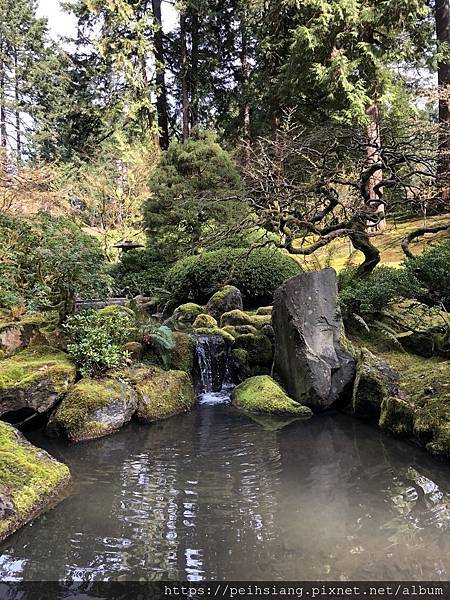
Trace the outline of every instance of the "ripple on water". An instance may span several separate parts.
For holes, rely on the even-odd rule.
[[[448,579],[450,575],[450,503],[448,470],[421,451],[343,416],[324,416],[305,422],[295,422],[279,431],[268,431],[224,404],[202,404],[196,411],[147,428],[133,425],[114,436],[95,442],[71,447],[37,437],[37,441],[70,465],[74,476],[73,495],[2,545],[0,556],[0,579],[134,579],[230,579],[241,580],[276,579],[373,579]]]

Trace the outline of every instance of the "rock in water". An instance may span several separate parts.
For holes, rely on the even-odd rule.
[[[306,404],[317,410],[327,409],[338,400],[355,375],[355,361],[351,354],[344,349],[341,341],[343,337],[343,324],[337,304],[337,287],[336,274],[333,269],[326,269],[319,272],[306,272],[289,279],[276,290],[272,321],[275,333],[275,368],[282,378],[288,394],[299,403]]]
[[[60,463],[44,451],[33,446],[17,431],[11,426],[0,421],[0,542],[51,505],[59,498],[60,493],[70,481],[70,473],[66,465]]]

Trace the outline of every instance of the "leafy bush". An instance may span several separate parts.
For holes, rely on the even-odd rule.
[[[273,299],[274,290],[287,279],[299,273],[301,269],[296,261],[276,250],[260,249],[253,250],[234,248],[228,248],[185,258],[177,262],[170,270],[166,279],[166,286],[172,293],[176,302],[194,301],[200,303],[205,303],[216,290],[226,284],[234,285],[240,289],[247,305],[260,305],[270,303]]]
[[[87,312],[70,316],[64,325],[64,330],[70,340],[67,349],[72,358],[79,367],[82,376],[100,376],[108,369],[121,366],[128,357],[127,352],[123,350],[123,346],[132,336],[134,325],[134,316],[132,312],[122,307],[109,307],[101,310]]]
[[[117,293],[130,297],[134,297],[138,295],[149,296],[153,296],[157,291],[164,286],[164,282],[168,267],[167,263],[160,253],[155,249],[146,249],[144,250],[134,250],[123,254],[119,263],[112,268],[111,273],[114,280],[114,286]]]
[[[356,276],[357,267],[351,267],[344,270],[339,274],[339,302],[344,318],[356,315],[364,317],[369,317],[384,310],[390,303],[407,298],[416,298],[418,291],[417,284],[404,269],[397,269],[384,266],[380,266],[367,276],[361,277]]]
[[[443,303],[448,311],[450,308],[450,240],[447,240],[426,250],[420,255],[413,259],[407,259],[405,262],[405,268],[410,277],[416,279],[418,283],[423,289],[419,295],[421,300],[429,304],[433,304]]]
[[[52,217],[46,214],[38,214],[31,220],[0,215],[0,275],[2,283],[0,295],[0,307],[9,308],[16,304],[22,304],[31,310],[43,310],[56,307],[62,316],[72,311],[76,293],[88,297],[103,295],[108,289],[111,279],[107,276],[105,258],[96,239],[80,230],[72,221],[61,217]]]

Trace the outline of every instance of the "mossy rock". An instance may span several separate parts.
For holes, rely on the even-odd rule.
[[[206,308],[206,312],[211,315],[216,319],[219,320],[221,316],[225,313],[236,309],[241,310],[243,309],[243,302],[242,295],[239,289],[231,285],[227,285],[222,288],[213,295],[208,302]]]
[[[70,473],[67,466],[57,461],[44,451],[33,446],[16,430],[11,426],[0,421],[0,542],[12,533],[34,518],[44,510],[56,502],[61,493],[70,481]]]
[[[136,342],[128,342],[123,346],[123,350],[129,354],[131,360],[137,362],[141,361],[143,357],[144,351],[144,347],[142,343]]]
[[[98,310],[98,314],[105,317],[109,317],[119,315],[125,315],[131,319],[129,320],[135,320],[136,316],[132,309],[130,307],[123,305],[112,304],[99,309]]]
[[[205,312],[203,306],[190,302],[179,306],[175,310],[172,316],[163,323],[174,330],[181,331],[191,329],[197,317]]]
[[[234,347],[237,349],[243,349],[247,351],[250,365],[258,365],[269,366],[272,364],[274,351],[273,346],[270,340],[267,336],[260,334],[257,335],[253,334],[243,334],[236,337]]]
[[[380,420],[382,405],[390,396],[394,397],[398,396],[399,384],[399,375],[387,362],[371,353],[370,351],[365,348],[361,350],[357,360],[356,375],[353,390],[351,407],[349,407],[349,411],[354,415],[365,420],[377,422]]]
[[[232,402],[235,407],[250,413],[261,413],[277,415],[294,415],[304,417],[311,417],[313,413],[309,408],[301,405],[289,398],[280,385],[273,380],[270,376],[263,375],[250,378],[246,380],[235,388],[233,395]]]
[[[271,325],[272,319],[271,315],[252,315],[251,318],[251,324],[259,330],[263,328],[268,325]]]
[[[262,315],[264,316],[271,315],[273,310],[273,306],[267,306],[265,307],[259,307],[256,312],[256,315]]]
[[[236,309],[225,313],[221,315],[220,323],[221,327],[230,326],[252,326],[252,317],[245,312],[241,310]]]
[[[29,408],[40,413],[46,412],[56,404],[67,391],[70,385],[76,380],[76,368],[65,353],[47,346],[32,346],[23,351],[0,362],[0,415],[25,408]]]
[[[41,313],[22,315],[20,319],[11,321],[10,318],[0,322],[0,350],[4,351],[4,356],[12,354],[29,346],[37,337],[41,337],[40,331],[46,329],[49,324],[49,319],[48,315]],[[56,329],[56,322],[54,326]]]
[[[440,426],[435,429],[432,441],[426,445],[426,449],[433,454],[450,459],[450,422],[446,422]]]
[[[216,335],[220,336],[230,345],[234,345],[235,338],[223,328],[216,327],[214,328],[199,328],[194,330],[195,334],[200,335],[211,335],[209,336]]]
[[[241,348],[233,348],[231,352],[231,357],[234,380],[241,381],[251,376],[251,370],[248,353],[245,349]]]
[[[185,371],[192,377],[194,367],[195,347],[195,342],[190,334],[179,332],[174,332],[175,346],[172,351],[170,367],[173,370]]]
[[[203,313],[199,315],[198,315],[195,320],[193,326],[195,329],[206,328],[214,328],[218,327],[218,323],[216,319],[210,315]]]
[[[123,382],[113,379],[104,379],[100,380],[85,378],[73,386],[51,418],[47,427],[47,432],[51,435],[57,435],[65,438],[72,442],[79,442],[103,437],[117,431],[130,421],[137,408],[138,396],[130,386]]]
[[[414,408],[407,400],[398,397],[386,396],[382,401],[380,418],[379,421],[379,426],[390,431],[394,434],[400,436],[408,436],[412,435],[414,426]]]
[[[150,423],[169,418],[175,415],[189,411],[195,406],[196,398],[191,379],[186,372],[173,370],[165,371],[155,368],[150,369],[140,369],[134,373],[134,388],[137,392],[139,397],[138,409],[136,415],[141,422]]]

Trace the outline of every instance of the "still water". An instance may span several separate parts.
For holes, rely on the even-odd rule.
[[[342,415],[324,415],[308,421],[296,421],[277,431],[273,422],[260,424],[213,400],[192,412],[149,427],[134,425],[109,438],[72,447],[34,435],[32,439],[70,466],[74,480],[70,495],[61,504],[20,531],[0,547],[0,580],[224,580],[379,580],[450,579],[450,475],[448,466],[435,461],[421,450]]]

